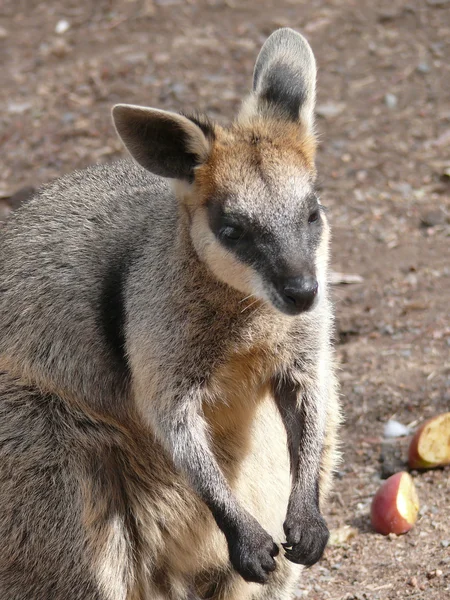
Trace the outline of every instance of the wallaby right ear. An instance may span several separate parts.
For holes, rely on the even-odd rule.
[[[254,70],[253,81],[253,92],[244,104],[240,117],[251,117],[255,115],[267,116],[302,124],[309,131],[313,130],[316,80],[316,65],[314,55],[308,42],[302,35],[289,28],[281,28],[271,34],[264,44],[257,58]]]
[[[152,173],[164,177],[192,181],[194,177],[194,168],[207,160],[210,152],[210,142],[198,125],[188,118],[178,114],[156,109],[123,104],[113,106],[112,115],[116,131],[127,149],[136,161]]]

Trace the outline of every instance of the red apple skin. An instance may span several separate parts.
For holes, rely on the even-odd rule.
[[[430,468],[431,464],[421,459],[419,454],[418,449],[420,437],[424,430],[426,424],[423,424],[416,432],[413,437],[410,443],[408,453],[408,465],[410,469],[421,470],[425,469]]]
[[[418,501],[411,476],[406,472],[399,472],[388,478],[379,488],[373,499],[371,507],[371,521],[373,529],[377,532],[386,535],[393,533],[399,535],[408,532],[412,527],[417,519],[418,511]],[[405,487],[412,491],[403,498],[403,504],[407,504],[409,514],[405,516],[400,513],[398,505],[398,497],[402,494]]]
[[[447,465],[445,464],[450,464],[450,455],[447,451],[447,458],[442,461],[432,462],[426,461],[420,454],[419,447],[422,436],[427,434],[427,431],[431,425],[439,421],[448,423],[450,420],[450,413],[444,413],[428,420],[420,426],[414,435],[409,445],[408,458],[408,464],[410,469],[420,470],[429,469]],[[447,439],[450,440],[450,430]],[[445,444],[445,439],[441,441]],[[446,444],[450,445],[448,440]]]

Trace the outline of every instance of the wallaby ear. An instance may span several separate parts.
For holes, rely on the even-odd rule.
[[[316,62],[310,46],[304,37],[290,28],[282,28],[274,32],[265,42],[258,56],[254,70],[253,83],[253,93],[244,107],[243,112],[246,117],[256,114],[271,116],[301,123],[308,129],[312,129],[314,120],[315,93],[316,83]]]
[[[124,104],[118,104],[113,107],[112,116],[117,133],[130,153],[137,162],[152,173],[164,177],[192,181],[194,176],[194,168],[207,160],[210,150],[210,141],[199,126],[187,117],[178,114],[156,109]]]

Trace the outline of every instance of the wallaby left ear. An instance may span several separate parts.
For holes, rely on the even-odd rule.
[[[258,56],[254,70],[253,83],[253,93],[243,109],[244,115],[258,114],[301,123],[308,130],[312,129],[314,121],[314,111],[316,91],[316,63],[311,47],[304,37],[290,28],[282,28],[274,32],[265,42]]]
[[[156,109],[124,104],[118,104],[113,107],[112,116],[117,133],[130,153],[137,162],[152,173],[164,177],[192,181],[194,177],[194,168],[207,160],[210,152],[212,132],[205,132],[210,134],[209,138],[193,120],[178,114]]]

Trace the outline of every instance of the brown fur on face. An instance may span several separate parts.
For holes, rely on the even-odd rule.
[[[313,133],[305,131],[300,124],[274,120],[270,121],[256,117],[237,124],[228,129],[215,125],[215,139],[212,145],[208,159],[195,170],[196,191],[187,201],[188,207],[192,208],[192,204],[204,204],[213,197],[232,191],[235,185],[240,186],[248,176],[264,174],[265,178],[281,168],[285,171],[286,167],[290,165],[304,171],[309,179],[314,180],[316,172],[314,160],[317,146],[316,138]]]
[[[218,279],[247,295],[261,299],[266,299],[265,287],[260,274],[224,249],[211,230],[208,220],[208,206],[211,202],[224,203],[260,220],[262,225],[268,227],[276,221],[281,211],[292,212],[312,188],[316,174],[314,163],[316,147],[315,136],[300,124],[276,120],[269,120],[256,116],[236,123],[227,129],[215,126],[208,159],[195,170],[194,185],[176,183],[175,190],[182,204],[186,209],[191,228],[191,237],[200,259],[207,264]]]

